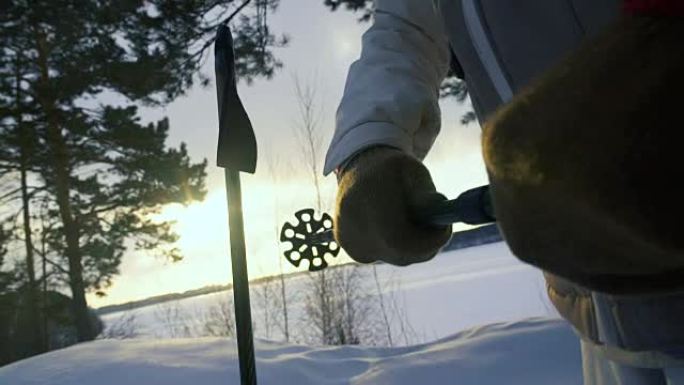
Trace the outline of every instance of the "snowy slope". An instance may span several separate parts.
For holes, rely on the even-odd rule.
[[[581,366],[578,340],[563,321],[543,319],[529,319],[515,323],[490,325],[473,329],[427,344],[403,348],[309,347],[258,341],[256,345],[259,384],[340,384],[408,385],[431,384],[486,385],[513,384],[581,384]],[[100,340],[49,353],[0,368],[0,384],[111,385],[136,385],[239,384],[235,342],[227,339],[203,338],[167,340]]]

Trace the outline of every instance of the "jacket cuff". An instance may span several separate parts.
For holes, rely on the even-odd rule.
[[[400,128],[393,124],[385,122],[368,122],[350,129],[341,138],[334,138],[327,153],[323,172],[326,176],[341,166],[358,153],[368,148],[380,145],[393,147],[403,151],[408,154],[412,154],[413,147],[411,139]]]

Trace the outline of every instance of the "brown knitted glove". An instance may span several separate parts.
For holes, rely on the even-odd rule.
[[[483,134],[483,151],[490,178],[495,211],[506,240],[517,257],[553,273],[597,290],[614,293],[644,293],[684,287],[684,234],[680,228],[684,213],[682,179],[682,91],[684,87],[684,18],[626,17],[597,39],[589,42],[496,114],[486,125]]]
[[[446,199],[443,195],[437,193],[429,172],[419,160],[398,150],[386,147],[374,147],[356,156],[343,172],[340,178],[336,204],[335,227],[335,237],[348,254],[358,262],[368,263],[380,260],[391,264],[403,266],[431,259],[449,240],[451,233],[451,226],[438,228],[418,225],[412,221],[412,214],[418,207],[422,207],[432,202]]]

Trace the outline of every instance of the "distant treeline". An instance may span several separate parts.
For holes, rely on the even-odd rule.
[[[130,310],[166,302],[179,300],[192,297],[230,290],[233,288],[231,283],[226,285],[209,285],[201,288],[189,290],[181,293],[171,293],[149,297],[141,300],[130,301],[125,303],[105,306],[95,309],[95,313],[101,316],[106,314]],[[250,280],[250,284],[257,285],[263,282],[279,279],[279,276],[269,276]],[[304,274],[308,271],[304,271],[285,274],[285,278],[296,275]]]
[[[133,309],[170,301],[183,299],[201,295],[209,294],[217,292],[231,289],[233,285],[229,284],[227,285],[213,285],[207,286],[197,289],[190,290],[180,293],[172,293],[149,297],[141,300],[131,301],[120,304],[106,306],[96,309],[97,315],[102,315],[121,311],[125,311]]]

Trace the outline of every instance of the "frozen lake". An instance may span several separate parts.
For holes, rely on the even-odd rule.
[[[381,264],[375,266],[385,308],[392,310],[389,321],[393,333],[405,338],[395,337],[394,345],[410,344],[431,341],[474,326],[538,316],[555,317],[556,313],[546,296],[542,274],[538,270],[515,259],[503,242],[442,253],[429,262],[402,268]],[[122,323],[127,317],[134,326],[136,338],[195,337],[205,335],[203,331],[209,310],[213,309],[214,317],[221,307],[225,310],[232,308],[232,292],[221,292],[140,308],[129,311],[106,314],[102,317],[108,327]],[[300,332],[308,328],[305,312],[307,286],[314,282],[306,275],[289,278],[286,282],[286,294],[291,342],[308,342]],[[283,340],[282,326],[273,321],[266,325],[264,306],[271,306],[266,312],[279,313],[280,307],[266,304],[259,294],[262,285],[252,285],[252,307],[255,337],[264,339]],[[362,290],[377,299],[378,287],[374,278],[372,266],[360,266],[365,284]]]

